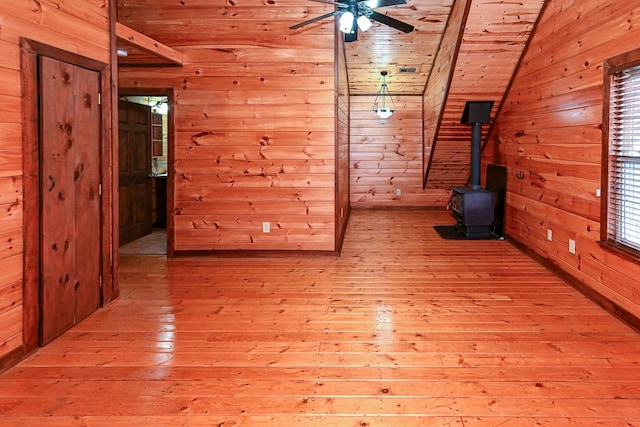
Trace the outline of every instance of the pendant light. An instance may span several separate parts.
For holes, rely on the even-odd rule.
[[[383,82],[379,91],[375,99],[373,109],[379,117],[385,119],[390,117],[395,111],[395,104],[390,94],[386,81],[387,71],[381,71]],[[392,105],[386,105],[389,100]]]

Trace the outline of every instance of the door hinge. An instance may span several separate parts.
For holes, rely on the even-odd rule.
[[[99,287],[102,288],[103,286],[103,276],[101,275],[99,275]]]
[[[101,105],[101,94],[99,91],[98,96],[98,105]]]
[[[99,196],[102,196],[102,184],[99,184],[98,192]]]

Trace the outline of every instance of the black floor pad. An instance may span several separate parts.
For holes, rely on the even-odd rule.
[[[437,225],[432,228],[438,233],[441,238],[449,240],[494,240],[499,239],[499,237],[491,234],[487,237],[478,237],[468,238],[463,234],[459,231],[455,225]]]

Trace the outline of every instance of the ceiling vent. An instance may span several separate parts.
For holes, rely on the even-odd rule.
[[[404,66],[402,67],[398,67],[397,70],[397,74],[414,74],[419,72],[421,67],[417,66]]]

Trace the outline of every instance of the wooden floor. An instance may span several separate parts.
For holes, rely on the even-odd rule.
[[[0,376],[0,425],[5,426],[349,426],[463,426],[640,426],[640,336],[505,241],[442,241],[431,226],[452,222],[445,212],[357,211],[352,214],[342,257],[224,258],[167,258],[160,256],[122,256],[121,261],[122,298],[93,315],[19,365]]]
[[[120,247],[119,250],[120,255],[167,255],[167,233],[166,229],[154,229],[152,233]]]

